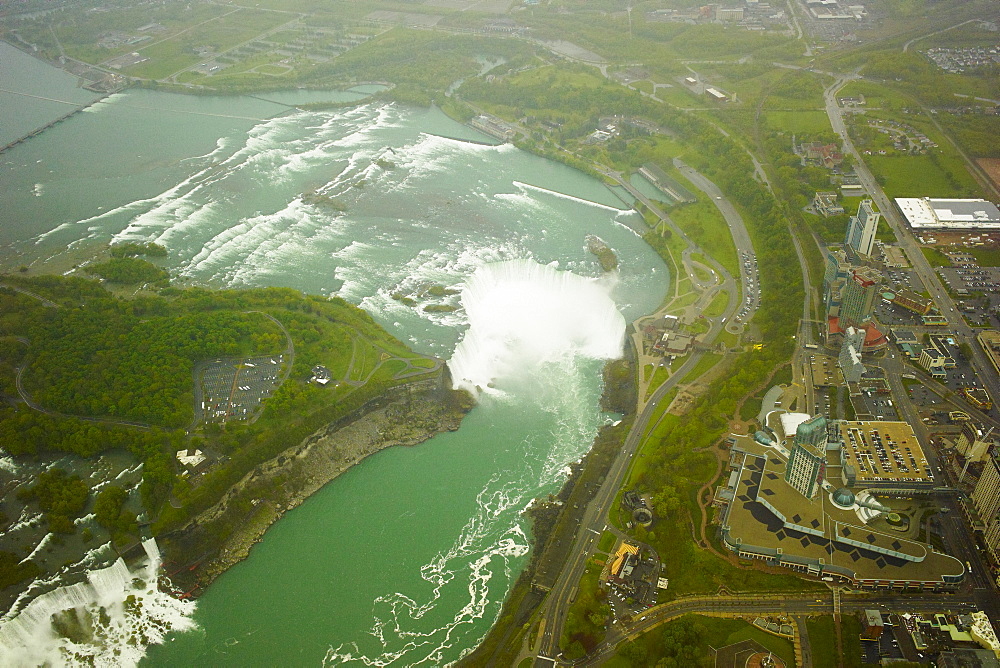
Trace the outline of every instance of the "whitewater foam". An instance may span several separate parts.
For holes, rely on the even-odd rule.
[[[517,181],[512,182],[516,187],[537,192],[542,193],[563,199],[583,204],[604,210],[620,213],[629,211],[582,198],[553,190]]]
[[[17,613],[13,607],[0,621],[0,664],[13,667],[45,665],[63,665],[136,666],[145,653],[148,644],[161,643],[167,631],[193,628],[190,616],[195,607],[193,602],[177,600],[159,591],[157,581],[160,557],[155,541],[149,538],[143,544],[147,557],[147,565],[131,572],[121,558],[105,568],[88,571],[86,580],[56,588],[37,597]],[[74,628],[74,633],[59,633],[60,628]]]
[[[515,260],[483,266],[471,277],[461,295],[470,326],[449,364],[457,386],[479,393],[519,377],[531,376],[545,366],[566,364],[577,356],[595,359],[614,359],[621,356],[626,324],[610,295],[612,284],[602,279],[591,279],[526,260]]]

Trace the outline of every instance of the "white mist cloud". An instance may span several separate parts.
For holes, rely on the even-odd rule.
[[[492,387],[503,388],[505,381],[528,379],[537,374],[551,374],[553,367],[573,365],[573,358],[613,359],[621,356],[625,322],[610,294],[612,285],[608,280],[587,278],[528,260],[513,260],[484,265],[468,281],[461,295],[470,326],[449,364],[456,386],[475,391],[486,391]]]

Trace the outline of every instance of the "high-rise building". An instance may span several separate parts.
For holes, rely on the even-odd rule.
[[[842,297],[842,291],[851,267],[845,253],[841,248],[827,251],[823,288],[823,294],[827,315],[833,317],[838,315]]]
[[[851,275],[845,283],[842,293],[842,300],[839,313],[840,327],[844,329],[849,326],[861,326],[871,321],[874,311],[874,306],[879,295],[879,284],[881,280],[881,274],[874,268],[861,266],[853,268]]]
[[[971,499],[979,517],[986,527],[990,526],[1000,510],[1000,453],[995,451],[987,459],[979,479],[971,495]]]
[[[963,423],[960,433],[955,442],[955,448],[963,457],[971,462],[985,461],[989,453],[990,448],[995,442],[991,435],[992,429],[986,430],[981,426],[970,421]]]
[[[807,445],[819,448],[821,450],[825,447],[827,439],[828,422],[825,416],[818,415],[798,424],[794,438],[794,444]]]
[[[791,449],[786,467],[784,479],[790,486],[808,498],[813,498],[818,492],[825,473],[825,451],[821,448],[796,442]]]
[[[861,353],[866,334],[866,330],[848,327],[845,332],[843,341],[838,359],[838,364],[847,382],[852,383],[858,383],[866,370],[861,360]]]
[[[864,256],[871,256],[874,245],[877,228],[881,213],[874,211],[872,199],[862,200],[857,214],[851,217],[845,240],[845,245],[850,247],[858,254]]]
[[[819,490],[825,474],[826,458],[825,448],[827,440],[828,423],[824,416],[815,416],[797,426],[784,477],[785,481],[792,487],[808,498],[813,498]]]
[[[995,560],[1000,559],[1000,518],[994,518],[992,521],[987,523],[984,533],[984,542]]]

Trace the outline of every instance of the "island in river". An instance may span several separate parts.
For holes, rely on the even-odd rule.
[[[244,556],[272,522],[328,482],[370,454],[392,445],[414,445],[442,431],[454,430],[473,403],[466,391],[452,390],[448,371],[442,360],[414,353],[382,329],[362,310],[338,298],[308,296],[292,289],[268,288],[233,291],[160,287],[123,300],[120,286],[77,277],[9,275],[0,279],[0,379],[5,400],[0,407],[0,440],[22,465],[21,474],[36,478],[29,491],[4,499],[5,523],[42,511],[35,533],[52,536],[46,548],[24,558],[6,545],[0,555],[4,581],[8,607],[34,577],[57,572],[65,563],[110,539],[119,555],[138,551],[142,537],[159,536],[176,593],[190,596]],[[118,271],[142,273],[148,248],[111,254]],[[97,526],[78,531],[76,519],[94,512]]]

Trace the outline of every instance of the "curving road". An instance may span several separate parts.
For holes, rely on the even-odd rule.
[[[681,382],[697,365],[703,356],[702,352],[694,351],[674,374],[656,390],[637,416],[619,453],[609,470],[604,482],[585,510],[570,554],[548,596],[542,610],[543,634],[537,649],[536,666],[548,666],[557,660],[562,630],[570,604],[570,594],[579,583],[589,558],[606,526],[607,513],[628,472],[632,460],[662,399]],[[687,170],[697,178],[695,185],[711,196],[726,218],[738,250],[745,249],[752,255],[753,248],[742,217],[721,193],[715,184],[685,165]],[[689,248],[700,250],[654,203],[633,188],[617,173],[601,170],[605,174],[614,179],[657,215],[667,221],[678,234],[688,242]],[[740,304],[734,299],[730,299],[725,312],[714,320],[704,340],[707,344],[713,342]],[[712,264],[732,293],[736,283],[733,277],[713,257]],[[744,294],[748,294],[747,276],[741,272]]]
[[[618,643],[635,638],[659,625],[687,614],[789,615],[833,614],[834,608],[832,594],[805,593],[801,594],[754,594],[724,597],[695,596],[682,598],[652,608],[637,621],[627,624],[615,624],[608,632],[607,638],[598,651],[577,665],[599,665],[614,656]],[[856,612],[874,608],[894,612],[927,613],[947,611],[964,612],[975,609],[976,601],[972,596],[946,595],[920,595],[904,598],[897,596],[871,596],[843,599],[841,609],[846,612]]]

